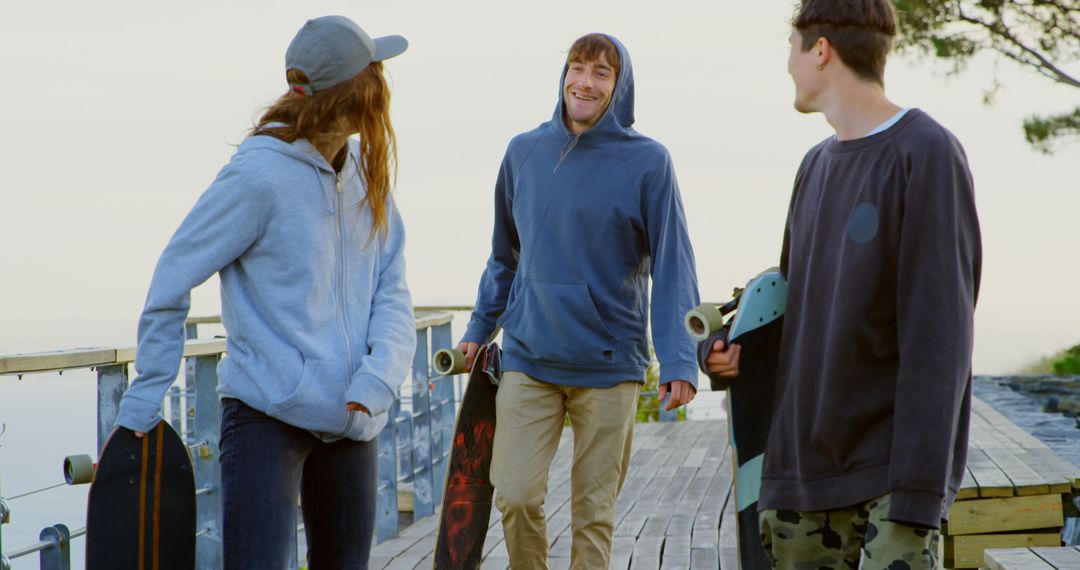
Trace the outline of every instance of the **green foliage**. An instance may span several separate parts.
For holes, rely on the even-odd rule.
[[[1080,138],[1080,107],[1069,113],[1043,117],[1037,116],[1032,116],[1025,119],[1024,124],[1025,139],[1037,150],[1046,154],[1052,154],[1054,142],[1068,136],[1075,138]]]
[[[900,33],[896,46],[901,51],[932,56],[949,64],[951,73],[960,73],[977,53],[992,52],[1041,75],[1053,82],[1080,89],[1080,76],[1063,66],[1080,61],[1080,4],[1073,0],[1038,0],[1027,2],[1012,0],[894,0],[900,20]],[[1050,115],[1029,117],[1024,123],[1025,138],[1035,149],[1045,153],[1054,152],[1054,141],[1080,138],[1080,106],[1073,111]],[[990,94],[983,98],[989,103],[996,80]]]
[[[1053,364],[1053,372],[1057,375],[1075,375],[1080,374],[1080,345],[1076,345],[1069,349],[1057,360]]]
[[[638,401],[635,421],[641,423],[659,421],[659,407],[657,395],[660,374],[658,361],[653,350],[650,345],[651,361],[646,373],[646,382],[641,388]],[[686,410],[684,405],[677,410],[678,421],[686,421]]]

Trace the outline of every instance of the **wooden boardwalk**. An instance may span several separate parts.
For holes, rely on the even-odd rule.
[[[732,480],[726,421],[717,421],[641,424],[636,426],[629,472],[617,504],[612,569],[736,569],[737,565],[733,502],[729,502]],[[549,475],[549,491],[545,505],[550,549],[549,565],[553,570],[569,568],[571,539],[570,486],[571,430],[566,428]],[[437,513],[403,530],[398,538],[390,539],[374,548],[370,567],[393,569],[431,568],[438,518]],[[501,570],[509,568],[499,512],[493,508],[483,568]]]
[[[986,550],[986,567],[990,570],[1080,570],[1080,547],[1036,548],[1000,549]]]
[[[1080,469],[1057,455],[1044,443],[1021,429],[988,404],[973,398],[967,466],[963,483],[951,509],[943,540],[945,564],[950,568],[985,568],[984,550],[993,548],[1057,546],[1061,544],[1060,530],[1064,524],[1064,506],[1073,490],[1080,490]]]

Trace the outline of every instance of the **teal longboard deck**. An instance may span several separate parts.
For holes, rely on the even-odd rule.
[[[490,480],[490,471],[496,422],[495,402],[497,391],[497,382],[501,376],[501,355],[498,345],[493,342],[481,347],[476,356],[456,421],[450,460],[447,471],[433,565],[436,570],[478,569],[482,563],[483,548],[489,524],[494,490]]]
[[[735,475],[734,496],[737,512],[738,548],[741,570],[767,570],[772,568],[761,543],[757,504],[760,490],[763,461],[776,393],[776,376],[787,291],[786,281],[777,269],[772,268],[754,277],[732,302],[716,309],[729,314],[734,313],[717,334],[702,342],[711,344],[718,338],[725,340],[725,344],[740,344],[741,348],[738,376],[726,386],[726,401]]]
[[[192,570],[195,566],[195,487],[190,457],[186,446],[171,426],[163,421],[140,439],[132,431],[121,427],[115,429],[104,445],[89,493],[87,515],[86,570],[126,569],[165,570]]]

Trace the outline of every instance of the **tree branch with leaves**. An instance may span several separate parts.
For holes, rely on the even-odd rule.
[[[898,50],[932,55],[952,64],[951,73],[961,72],[974,56],[981,52],[993,52],[1055,83],[1080,89],[1080,0],[894,0],[901,21]],[[1070,111],[1049,115],[1033,115],[1024,120],[1023,126],[1026,139],[1036,150],[1051,154],[1060,140],[1080,138],[1080,106]],[[991,92],[997,88],[996,80]]]

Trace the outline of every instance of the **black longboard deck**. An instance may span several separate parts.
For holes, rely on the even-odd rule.
[[[492,380],[500,375],[499,350],[495,342],[481,347],[476,356],[456,421],[450,460],[447,470],[440,521],[433,566],[437,570],[475,569],[481,566],[484,543],[489,524],[494,490],[490,480],[490,469],[496,423],[495,403],[497,387]]]
[[[88,498],[86,552],[86,570],[126,569],[139,570],[192,570],[195,566],[195,521],[196,501],[194,480],[190,457],[183,442],[171,426],[163,421],[139,439],[129,429],[117,427],[109,437],[102,451]]]
[[[736,294],[734,314],[727,322],[721,335],[726,344],[738,344],[742,347],[739,365],[739,376],[728,383],[723,379],[715,379],[726,385],[726,402],[735,476],[733,492],[737,513],[738,552],[741,570],[770,570],[772,566],[765,553],[761,540],[757,506],[760,491],[762,467],[777,390],[776,379],[787,287],[779,271],[774,268],[761,273]],[[714,339],[703,341],[710,344]]]
[[[761,540],[757,504],[761,481],[761,471],[776,393],[775,384],[783,320],[781,318],[731,340],[741,346],[739,376],[727,390],[728,421],[732,440],[733,464],[735,468],[735,485],[733,490],[738,511],[737,516],[738,543],[740,566],[743,570],[770,570],[772,566],[765,553]]]

